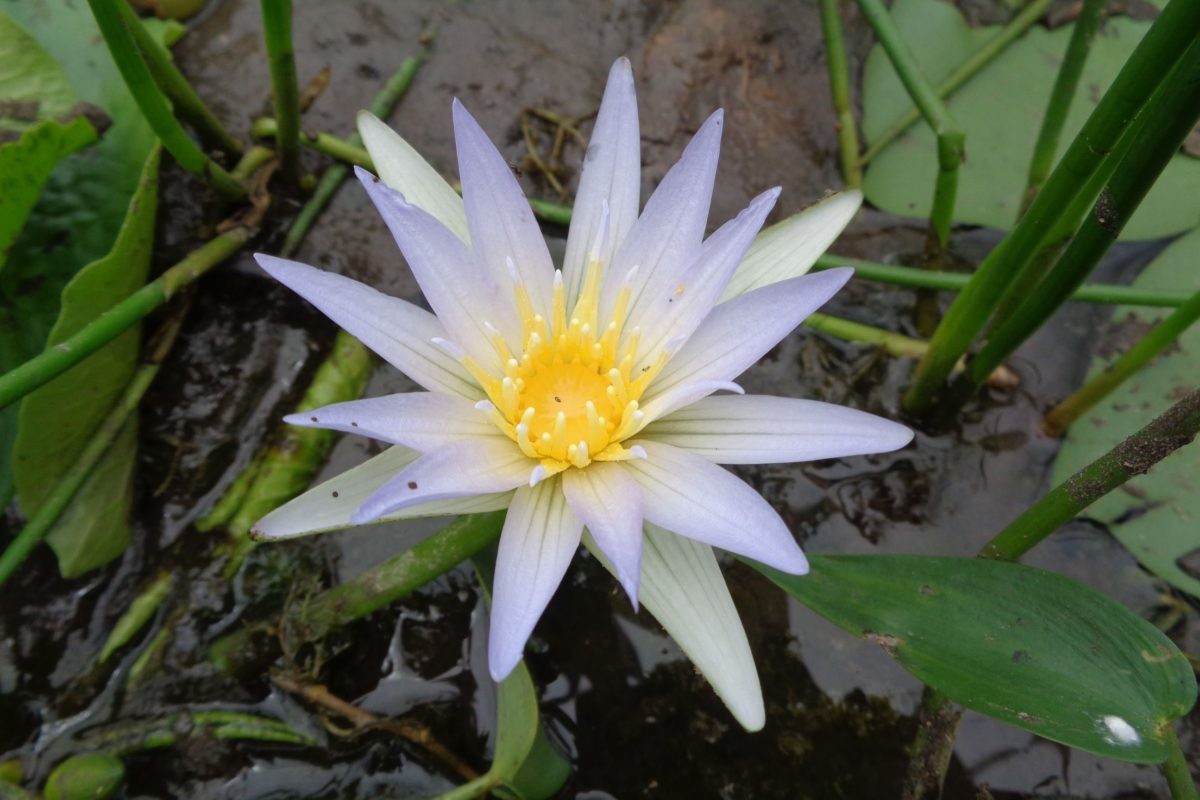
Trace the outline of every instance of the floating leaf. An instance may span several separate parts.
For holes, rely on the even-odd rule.
[[[0,129],[11,131],[24,131],[39,122],[64,116],[77,100],[64,71],[54,59],[29,33],[10,17],[0,11]]]
[[[1149,473],[1130,480],[1121,489],[1105,496],[1088,508],[1085,515],[1101,522],[1150,570],[1181,590],[1200,598],[1200,443],[1186,446],[1155,466]],[[1168,409],[1184,393],[1195,388],[1200,371],[1200,325],[1193,325],[1172,345],[1071,426],[1054,467],[1054,483],[1062,481]],[[1134,285],[1140,288],[1190,292],[1200,291],[1200,229],[1174,242],[1140,274]],[[1170,310],[1134,307],[1115,308],[1113,320],[1133,334],[1130,345]],[[1101,371],[1120,354],[1105,351],[1095,356],[1090,375]]]
[[[916,677],[964,706],[1052,740],[1118,760],[1152,764],[1166,760],[1169,750],[1162,733],[1166,723],[1187,713],[1196,701],[1196,680],[1189,662],[1160,630],[1102,594],[1062,576],[1017,564],[979,559],[883,555],[811,556],[811,574],[799,578],[754,565],[792,596],[847,631],[880,644]]]
[[[966,162],[962,165],[954,220],[1006,230],[1015,222],[1035,141],[1072,28],[1064,25],[1052,31],[1035,26],[949,98],[947,107],[966,132]],[[927,124],[918,121],[870,162],[863,189],[870,202],[887,211],[908,216],[928,216],[937,168],[936,140]],[[890,13],[929,79],[937,84],[999,31],[999,26],[970,28],[956,8],[939,0],[896,0]],[[1200,161],[1179,154],[1172,160],[1122,234],[1122,240],[1150,239],[1176,234],[1195,227],[1200,220],[1200,210],[1193,200],[1200,191]],[[1063,131],[1059,155],[1073,138],[1151,23],[1110,17],[1097,35]],[[877,46],[868,57],[863,77],[863,135],[871,142],[913,106],[883,51]]]
[[[129,382],[137,366],[140,346],[140,328],[135,326],[69,370],[25,397],[20,406],[17,437],[11,457],[18,503],[27,517],[35,513],[74,461]],[[124,550],[130,538],[129,522],[136,457],[136,420],[131,418],[46,537],[58,557],[60,572],[70,578],[109,562]],[[50,347],[68,338],[146,282],[153,248],[157,201],[159,149],[155,148],[146,160],[142,178],[111,252],[82,269],[63,291],[61,312],[47,343]]]

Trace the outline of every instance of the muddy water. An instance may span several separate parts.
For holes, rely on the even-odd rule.
[[[182,338],[149,398],[143,417],[137,544],[120,562],[74,582],[59,581],[45,551],[31,560],[0,614],[0,752],[20,756],[29,775],[42,775],[71,748],[74,736],[99,726],[197,706],[255,710],[285,719],[322,742],[318,747],[231,743],[193,735],[184,746],[130,758],[126,797],[424,797],[461,781],[425,752],[382,732],[349,737],[259,676],[237,681],[214,673],[203,658],[205,643],[272,604],[355,574],[426,536],[438,523],[393,525],[260,549],[231,588],[209,564],[215,537],[189,527],[214,502],[296,396],[333,336],[327,321],[241,260],[204,281]],[[595,110],[610,61],[628,54],[637,74],[643,130],[644,186],[652,188],[711,109],[724,106],[728,119],[712,219],[722,222],[767,186],[785,187],[777,215],[792,213],[837,186],[836,143],[814,3],[746,2],[391,3],[380,2],[297,3],[296,50],[302,80],[328,64],[334,81],[305,117],[309,129],[343,131],[426,30],[437,29],[434,50],[392,123],[448,175],[455,172],[448,99],[459,96],[517,166],[522,161],[521,110],[534,106],[573,118]],[[651,618],[633,614],[604,569],[581,556],[536,632],[528,657],[552,736],[577,766],[564,797],[885,798],[897,795],[920,686],[876,646],[845,635],[734,563],[726,571],[761,670],[770,720],[764,732],[746,735]],[[955,430],[923,434],[903,453],[739,471],[775,505],[812,552],[970,553],[1042,491],[1057,446],[1037,434],[1039,412],[1078,383],[1101,315],[1072,307],[1015,359],[1020,388],[986,396]],[[283,666],[316,673],[331,691],[376,714],[420,720],[448,749],[478,769],[487,765],[495,700],[480,644],[485,615],[471,575],[464,570],[440,578],[403,603],[347,629],[318,652],[293,652]],[[968,714],[949,775],[947,798],[974,798],[983,784],[997,797],[1154,798],[1167,792],[1156,770],[1099,760]],[[894,416],[912,365],[802,330],[786,340],[743,378],[747,391],[824,399]],[[176,54],[202,93],[237,131],[270,106],[256,2],[222,0],[198,17]],[[299,256],[405,297],[417,288],[363,194],[348,184]],[[1148,613],[1163,590],[1102,530],[1081,521],[1070,526],[1027,559],[1091,584]],[[162,567],[182,575],[178,618],[155,620],[174,632],[158,666],[132,692],[120,688],[145,639],[104,670],[92,666],[107,631],[142,583]],[[839,253],[904,263],[921,248],[919,225],[865,211],[838,245]],[[831,304],[830,312],[908,332],[912,294],[857,282]],[[161,237],[168,251],[182,249],[210,213],[196,204],[194,186],[175,175]],[[337,473],[374,452],[368,442],[347,438],[338,444],[324,475]],[[995,238],[976,231],[955,238],[956,254],[975,262]],[[1105,267],[1111,277],[1128,273],[1147,258],[1141,250],[1119,252]],[[404,377],[379,369],[371,394],[411,389]],[[553,197],[553,185],[526,169],[522,179],[531,195]],[[570,192],[580,149],[568,141],[561,179]],[[1200,629],[1193,610],[1179,632],[1183,644],[1196,651]],[[849,42],[857,64],[870,38],[852,19]],[[557,248],[565,231],[547,228]]]

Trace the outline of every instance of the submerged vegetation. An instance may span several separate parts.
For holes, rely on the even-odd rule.
[[[726,7],[703,0],[606,16],[589,5],[404,7],[235,0],[195,4],[2,0],[0,7],[0,563],[0,797],[656,796],[946,798],[1054,796],[1196,798],[1200,551],[1196,432],[1200,429],[1200,161],[1200,1],[956,6],[938,0]],[[1037,766],[1041,741],[1062,748],[1061,768]],[[560,76],[527,59],[540,46],[560,60]],[[797,125],[817,144],[796,150]]]

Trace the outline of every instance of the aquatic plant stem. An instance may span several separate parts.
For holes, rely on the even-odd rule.
[[[73,335],[0,377],[0,410],[59,375],[127,330],[176,295],[180,290],[239,250],[253,237],[255,230],[245,227],[237,227],[223,233],[191,253],[156,279],[105,312]]]
[[[247,180],[256,171],[276,157],[275,151],[259,145],[252,145],[243,155],[230,173],[239,180]]]
[[[1043,422],[1043,428],[1048,436],[1060,436],[1078,419],[1173,342],[1200,317],[1200,292],[1196,292],[1190,300],[1159,323],[1130,349],[1102,372],[1088,381],[1079,389],[1048,412]]]
[[[280,250],[280,257],[290,258],[295,252],[313,224],[350,172],[348,167],[340,161],[329,166],[322,175],[311,197],[292,222]],[[414,80],[425,57],[424,50],[417,55],[406,58],[373,100],[369,108],[372,114],[382,119],[389,117]],[[345,141],[350,145],[361,146],[361,137],[355,132],[346,137]]]
[[[843,180],[848,187],[859,188],[862,183],[862,170],[859,161],[859,145],[850,92],[849,72],[844,43],[840,7],[840,0],[820,0],[820,9],[830,89],[837,120],[840,160]]]
[[[1061,134],[1092,44],[1102,18],[1106,0],[1083,0],[1079,14],[1075,20],[1070,39],[1054,83],[1034,148],[1021,207],[1022,213],[1026,210],[1050,173],[1057,152]]]
[[[175,315],[158,333],[147,360],[135,372],[123,392],[78,455],[21,530],[0,556],[0,586],[4,585],[32,551],[44,538],[71,502],[95,467],[111,446],[136,411],[144,394],[156,376],[162,361],[173,343],[181,322],[180,315]]]
[[[924,75],[915,57],[895,26],[882,0],[858,0],[859,5],[888,56],[897,74],[922,115],[937,137],[938,170],[930,216],[930,236],[926,262],[936,267],[948,242],[958,185],[959,167],[963,160],[965,145],[965,133],[951,115]]]
[[[1173,726],[1165,722],[1165,738],[1170,748],[1170,754],[1167,761],[1162,766],[1162,770],[1167,781],[1172,800],[1200,800],[1200,793],[1195,782],[1192,777],[1188,764]]]
[[[290,181],[297,182],[299,178],[300,104],[292,38],[292,18],[293,12],[291,0],[261,0],[261,10],[265,43],[268,55],[277,126],[276,135],[283,175]]]
[[[340,626],[365,616],[394,602],[455,567],[496,540],[503,525],[504,511],[459,517],[444,529],[404,552],[370,569],[348,582],[320,593],[307,602],[291,607],[279,624],[283,630],[296,632],[304,641],[313,641],[324,637]],[[245,628],[220,638],[210,647],[209,656],[217,668],[236,674],[256,658],[251,642],[260,631],[254,628]]]
[[[990,62],[1045,14],[1054,0],[1035,0],[1023,9],[991,39],[952,72],[934,91],[940,99],[946,99]],[[921,118],[921,112],[914,107],[907,114],[877,137],[861,157],[860,162],[865,165]]]
[[[233,155],[242,153],[242,145],[221,123],[200,97],[175,65],[167,48],[153,37],[128,2],[118,2],[117,6],[128,29],[132,35],[155,80],[172,104],[175,113],[191,124],[202,141],[209,147]]]
[[[299,142],[305,146],[344,162],[369,169],[373,169],[373,164],[367,151],[360,145],[327,133],[300,133]],[[278,137],[280,130],[279,122],[273,118],[267,117],[257,119],[252,123],[251,134],[258,138]]]
[[[1200,428],[1200,390],[1195,390],[1178,401],[1167,411],[1049,492],[985,545],[980,555],[986,558],[1015,560],[1098,499],[1136,476],[1143,474],[1164,458],[1193,440]]]
[[[970,363],[969,369],[960,375],[952,394],[954,400],[968,398],[987,375],[1044,324],[1091,272],[1115,240],[1200,117],[1200,42],[1198,38],[1144,113],[1146,118],[1136,146],[1131,148],[1117,167],[1089,216],[1056,263],[1032,291],[1025,291],[1025,299],[988,337],[986,344]],[[1033,284],[1028,276],[1019,273],[1011,285],[1028,288]]]
[[[947,377],[987,322],[995,303],[1036,252],[1098,170],[1139,115],[1156,88],[1192,44],[1200,19],[1200,3],[1195,0],[1171,0],[1150,28],[1068,148],[1028,210],[1009,235],[985,259],[966,288],[954,302],[932,338],[930,351],[917,368],[914,382],[904,397],[905,410],[915,414],[927,413],[940,400]]]
[[[201,150],[191,139],[173,114],[159,87],[155,82],[129,28],[126,24],[119,7],[126,0],[87,0],[109,51],[128,88],[146,120],[167,151],[185,170],[199,178],[229,199],[240,199],[246,196],[246,188]]]

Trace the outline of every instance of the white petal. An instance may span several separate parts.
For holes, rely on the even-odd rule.
[[[630,441],[646,450],[647,458],[623,462],[642,486],[646,520],[679,534],[756,560],[792,574],[805,574],[808,569],[807,561],[782,519],[756,491],[735,476],[705,459],[669,445],[647,440]]]
[[[365,501],[351,519],[356,524],[363,524],[419,503],[485,494],[505,492],[527,482],[532,463],[511,440],[492,437],[485,440],[462,441],[450,444],[419,457],[393,477]]]
[[[718,110],[708,118],[686,147],[680,159],[668,172],[650,198],[640,216],[621,245],[603,288],[601,309],[603,319],[610,314],[623,280],[634,266],[638,268],[632,279],[630,308],[634,307],[645,286],[656,281],[661,269],[671,276],[692,261],[699,251],[707,222],[720,146],[723,112]]]
[[[598,546],[614,566],[615,573],[636,608],[638,604],[638,591],[642,545],[643,508],[642,493],[637,482],[620,463],[594,462],[584,469],[570,469],[562,474],[563,491],[572,510],[587,528]]]
[[[697,381],[676,384],[666,391],[658,394],[641,406],[643,421],[638,430],[644,429],[653,422],[693,403],[717,391],[729,391],[739,395],[745,392],[738,384],[727,381]]]
[[[637,107],[632,71],[628,59],[622,57],[613,63],[584,160],[569,231],[563,265],[570,308],[580,291],[590,253],[598,233],[603,205],[607,204],[609,216],[605,247],[596,254],[606,267],[612,263],[615,252],[637,219],[640,200],[640,138]]]
[[[311,489],[278,508],[256,523],[250,534],[254,539],[284,539],[352,527],[351,517],[367,499],[398,472],[418,458],[419,454],[404,447],[397,446]],[[512,492],[429,502],[412,506],[379,519],[379,523],[408,518],[444,516],[499,510],[508,506]]]
[[[710,546],[646,524],[641,579],[641,595],[644,606],[659,622],[707,679],[741,725],[750,731],[760,730],[765,724],[765,713],[758,675],[742,623]]]
[[[464,106],[456,98],[453,102],[453,119],[460,174],[473,251],[501,282],[505,281],[508,271],[506,260],[511,259],[536,308],[547,314],[550,306],[553,266],[543,236],[526,198],[504,158]]]
[[[286,416],[285,422],[294,425],[353,433],[394,444],[400,444],[423,452],[455,441],[504,435],[487,416],[476,409],[475,404],[465,399],[438,393],[411,392],[339,403]]]
[[[862,205],[862,194],[857,190],[849,190],[831,196],[765,230],[756,238],[725,290],[721,300],[726,301],[746,292],[781,281],[804,275],[840,234]]]
[[[376,206],[405,257],[427,301],[454,341],[461,346],[481,364],[496,363],[498,358],[487,326],[488,322],[499,330],[511,346],[518,344],[519,327],[511,288],[496,281],[490,271],[480,263],[464,243],[433,217],[413,204],[365,170],[356,167],[356,173]]]
[[[723,395],[704,398],[648,425],[641,434],[644,438],[678,447],[719,464],[757,464],[805,461],[893,451],[907,445],[913,438],[912,430],[887,419],[845,407],[816,401],[768,396],[735,396]]]
[[[354,280],[305,265],[263,254],[255,254],[256,260],[265,271],[309,301],[333,321],[387,361],[426,389],[454,394],[474,400],[481,398],[484,393],[461,365],[432,343],[433,339],[446,337],[447,331],[434,315],[403,300],[386,295]]]
[[[470,240],[464,205],[461,198],[436,170],[392,128],[367,111],[360,111],[357,118],[358,130],[378,174],[386,185],[400,192],[412,203],[432,215],[467,244]]]
[[[717,306],[702,322],[696,331],[672,358],[648,390],[648,399],[669,391],[679,384],[711,380],[732,380],[751,366],[839,290],[854,273],[850,268],[839,268],[793,279],[753,291]]]
[[[665,285],[647,284],[641,296],[641,302],[631,310],[628,325],[640,328],[644,363],[653,360],[667,341],[689,338],[715,305],[725,286],[777,200],[780,190],[775,188],[761,194],[733,219],[729,221],[705,241],[697,258],[678,273],[671,275],[664,270],[658,274],[669,278]]]
[[[497,553],[489,641],[489,671],[496,682],[503,680],[520,661],[525,643],[561,581],[580,541],[583,526],[568,507],[557,476],[539,483],[536,487],[518,489],[507,514]]]

